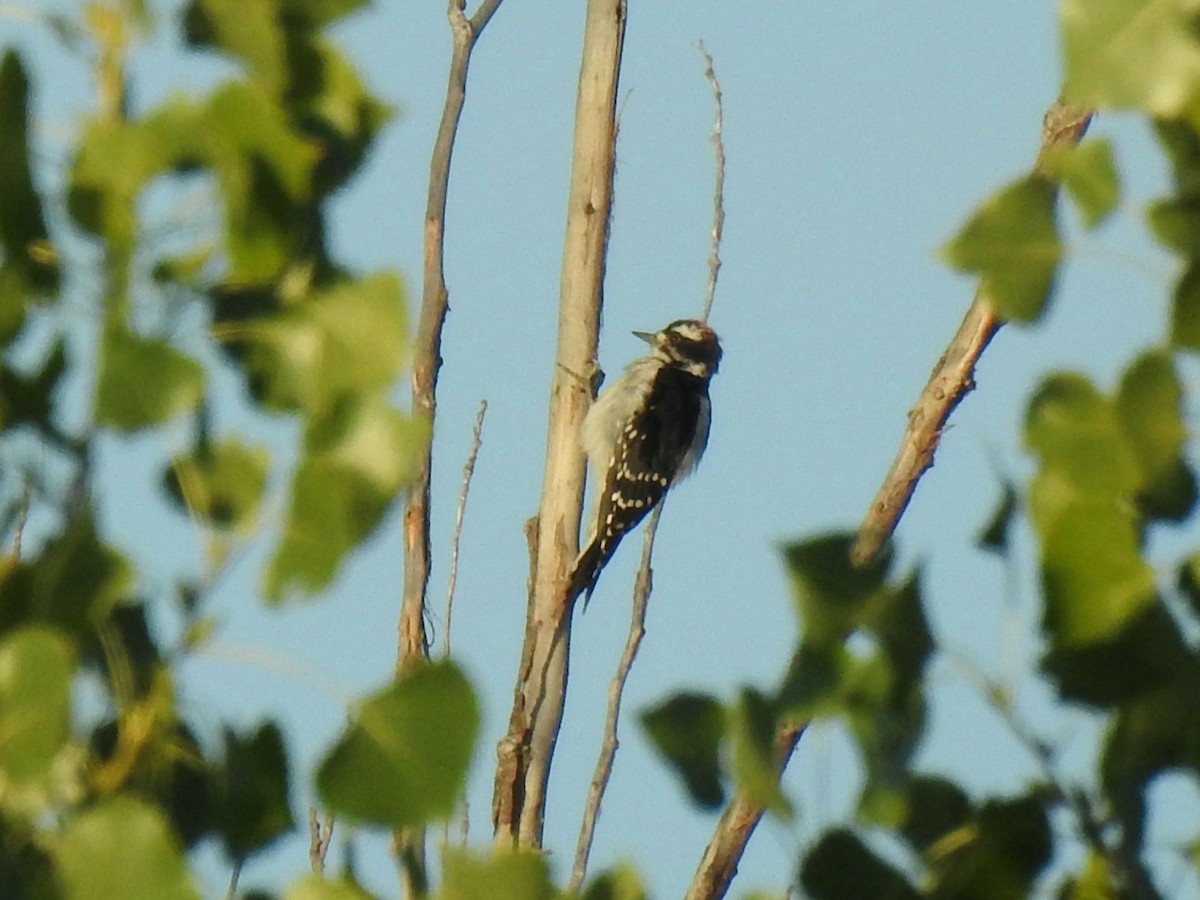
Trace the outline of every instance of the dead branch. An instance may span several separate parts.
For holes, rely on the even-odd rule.
[[[396,669],[398,673],[428,657],[429,645],[424,623],[430,566],[429,510],[433,428],[436,415],[436,393],[443,327],[448,309],[448,291],[445,280],[444,261],[445,216],[452,155],[464,101],[470,59],[475,43],[503,0],[484,0],[470,19],[464,14],[465,0],[450,0],[447,11],[453,42],[447,92],[431,158],[424,233],[423,295],[413,349],[412,414],[428,421],[431,436],[421,458],[403,518],[404,550],[404,580]],[[393,843],[398,859],[414,859],[423,866],[424,831],[404,831],[395,833]],[[406,874],[414,870],[414,866],[402,866],[406,897],[415,895],[415,888]]]
[[[584,881],[600,808],[610,779],[619,742],[617,734],[624,690],[645,633],[645,622],[649,598],[653,585],[651,562],[656,531],[663,507],[661,502],[653,512],[645,532],[641,562],[634,589],[630,628],[618,667],[610,685],[604,735],[586,802],[568,891],[579,892]]]
[[[588,0],[577,101],[572,172],[560,292],[556,364],[551,385],[546,466],[534,540],[533,583],[528,602],[526,630],[508,732],[499,745],[493,800],[493,823],[498,842],[536,847],[542,843],[546,789],[567,689],[571,604],[565,596],[566,578],[578,548],[578,531],[583,499],[584,459],[576,437],[589,400],[589,392],[577,374],[591,369],[596,352],[615,157],[615,115],[618,78],[626,19],[626,0]]]
[[[476,464],[482,441],[482,430],[488,406],[486,399],[481,401],[474,424],[471,447],[463,469],[463,480],[456,512],[455,523],[450,548],[450,565],[447,585],[446,610],[445,615],[443,653],[448,658],[451,654],[451,633],[453,602],[457,579],[459,555],[466,506]]]
[[[723,95],[720,83],[715,73],[714,62],[702,41],[698,47],[706,65],[705,76],[709,83],[714,98],[715,110],[714,124],[711,138],[714,146],[715,168],[714,195],[713,199],[714,215],[711,233],[711,250],[709,260],[709,276],[701,319],[707,322],[714,300],[721,263],[720,252],[725,217],[724,202],[724,189],[726,158],[723,137]]]
[[[315,807],[309,807],[309,816],[310,844],[309,851],[310,863],[313,873],[320,875],[324,872],[326,856],[332,839],[336,819],[331,815],[326,825],[322,825],[318,811]]]
[[[908,424],[898,452],[860,527],[851,556],[856,565],[862,565],[873,559],[895,530],[924,472],[932,466],[941,435],[951,414],[974,386],[975,367],[981,355],[1002,324],[994,312],[985,285],[981,283],[962,322],[937,364],[908,417]],[[1080,142],[1089,124],[1094,110],[1070,106],[1059,99],[1044,116],[1040,148],[1033,170],[1045,174],[1049,156],[1056,151]]]
[[[725,896],[750,838],[765,810],[763,806],[750,798],[743,790],[738,790],[731,799],[717,824],[684,900],[719,900]],[[782,724],[776,732],[774,749],[777,769],[781,776],[806,726],[806,724]]]

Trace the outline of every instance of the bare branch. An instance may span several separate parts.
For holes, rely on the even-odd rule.
[[[721,264],[720,251],[725,217],[724,202],[724,189],[726,158],[723,137],[723,93],[715,72],[713,59],[701,40],[699,48],[706,65],[705,74],[713,94],[715,106],[715,116],[712,137],[715,155],[714,214],[711,235],[711,251],[708,263],[709,271],[705,302],[701,319],[707,321],[711,313]]]
[[[478,455],[481,445],[482,429],[488,406],[486,399],[481,401],[477,414],[474,427],[471,447],[463,469],[463,481],[456,513],[455,524],[450,547],[450,567],[447,588],[443,652],[446,657],[451,656],[451,633],[453,602],[457,579],[459,553],[466,505]]]
[[[567,683],[572,600],[566,597],[566,579],[578,548],[578,531],[583,498],[584,460],[576,435],[590,398],[588,389],[575,374],[589,370],[596,352],[615,159],[615,116],[617,89],[626,18],[626,0],[588,0],[577,101],[572,172],[560,291],[557,349],[551,389],[546,461],[541,499],[531,548],[535,548],[524,643],[508,731],[499,745],[493,800],[493,826],[500,843],[541,846],[547,785],[555,744],[561,724]]]
[[[314,873],[319,875],[324,873],[326,856],[332,839],[335,822],[335,817],[331,814],[327,824],[323,828],[317,808],[309,806],[309,822],[310,840],[309,855],[311,868]]]
[[[719,820],[684,900],[720,900],[727,892],[749,840],[765,810],[761,804],[753,800],[743,790],[737,790]],[[808,723],[796,724],[781,724],[776,732],[774,749],[777,770],[781,775]]]
[[[484,0],[472,20],[465,17],[463,0],[450,0],[447,11],[453,42],[446,97],[432,154],[425,217],[422,303],[413,348],[412,414],[429,422],[430,439],[422,455],[403,518],[404,550],[404,579],[396,669],[398,673],[428,657],[429,641],[424,625],[430,565],[429,511],[433,427],[436,415],[436,389],[441,360],[442,332],[449,305],[444,266],[445,215],[453,150],[464,102],[470,59],[475,43],[503,0]],[[419,893],[410,873],[423,871],[424,851],[424,831],[396,831],[392,844],[400,861],[406,897]]]
[[[593,777],[589,787],[569,888],[571,892],[579,892],[585,878],[598,815],[610,779],[619,742],[617,735],[624,689],[645,633],[645,622],[649,598],[653,585],[651,562],[655,537],[664,504],[660,502],[647,524],[640,567],[634,587],[631,620],[626,643],[616,672],[610,685],[604,735]]]
[[[942,432],[951,414],[975,385],[974,372],[979,358],[1002,324],[994,312],[985,285],[981,283],[961,324],[937,364],[908,417],[908,424],[898,452],[860,527],[851,556],[856,564],[863,565],[874,557],[894,532],[924,472],[932,466]],[[1060,99],[1047,112],[1044,118],[1040,150],[1033,168],[1035,172],[1045,173],[1050,153],[1081,141],[1093,114],[1092,110],[1068,105]]]

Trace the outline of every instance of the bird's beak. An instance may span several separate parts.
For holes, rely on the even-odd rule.
[[[652,333],[633,331],[633,335],[650,344],[654,344],[656,340],[656,335]]]

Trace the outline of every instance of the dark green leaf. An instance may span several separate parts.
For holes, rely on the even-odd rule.
[[[980,276],[994,309],[1004,319],[1031,323],[1040,316],[1052,290],[1062,250],[1057,230],[1054,183],[1045,177],[1030,175],[1009,185],[988,199],[972,216],[956,236],[941,249],[942,258],[954,268]]]
[[[142,337],[122,328],[106,328],[101,350],[102,358],[96,406],[97,423],[123,431],[134,431],[162,423],[192,408],[199,402],[204,386],[204,373],[196,361],[164,341]]]
[[[721,704],[712,696],[682,692],[664,703],[641,714],[642,725],[654,746],[685,783],[693,802],[706,809],[714,809],[724,803],[725,795],[722,787],[719,756],[720,742],[725,732],[725,711]]]
[[[1018,509],[1016,489],[1006,480],[1003,484],[1001,499],[988,523],[981,532],[976,541],[977,545],[982,549],[1003,555],[1007,554],[1009,545],[1009,532]]]
[[[451,814],[462,792],[479,725],[479,709],[469,682],[451,662],[426,663],[403,675],[397,683],[368,699],[345,733],[320,766],[317,781],[321,797],[330,808],[356,819],[397,828],[424,824]]]
[[[1051,167],[1055,175],[1060,178],[1079,210],[1085,225],[1090,229],[1102,222],[1113,210],[1119,199],[1120,189],[1111,144],[1106,138],[1095,138],[1057,152],[1051,157]]]
[[[883,581],[890,563],[890,553],[882,554],[866,566],[859,567],[850,562],[849,551],[854,536],[846,534],[835,534],[789,545],[784,550],[794,597],[803,623],[805,642],[813,646],[840,642],[862,624],[868,603]]]
[[[825,833],[804,858],[800,873],[800,882],[806,894],[814,900],[846,900],[850,898],[876,898],[890,900],[919,900],[920,894],[901,873],[877,856],[852,832],[842,829],[836,829]]]
[[[0,346],[6,344],[19,329],[24,317],[26,292],[46,294],[58,290],[59,276],[57,256],[49,237],[41,202],[33,184],[29,147],[29,82],[19,56],[14,50],[8,50],[0,61],[0,132],[4,137],[0,144],[0,283],[4,284],[0,299]]]
[[[936,885],[929,895],[939,900],[1006,900],[1031,896],[1035,879],[1050,860],[1052,847],[1050,827],[1040,801],[1029,797],[1015,800],[990,800],[976,814],[967,834],[970,839],[936,860]]]
[[[240,861],[264,849],[294,826],[288,795],[288,760],[279,728],[273,723],[266,723],[251,735],[243,736],[229,729],[225,730],[225,757],[217,776],[216,824],[228,854],[232,859]]]
[[[394,499],[414,475],[428,435],[424,426],[387,406],[381,399],[358,404],[344,403],[310,424],[306,439],[307,451],[296,472],[285,532],[267,572],[267,598],[277,602],[297,591],[312,592],[328,585],[345,555],[371,534]]]
[[[1194,264],[1188,266],[1180,276],[1175,288],[1172,299],[1170,335],[1171,346],[1200,353],[1200,266]]]
[[[1066,0],[1061,8],[1062,44],[1066,80],[1065,95],[1073,102],[1086,106],[1147,111],[1157,116],[1177,117],[1195,108],[1200,91],[1200,49],[1194,24],[1194,10],[1188,3],[1162,2],[1147,4],[1138,0]]]
[[[164,477],[164,485],[169,494],[186,512],[218,527],[236,527],[252,521],[257,514],[265,485],[269,458],[265,449],[247,446],[231,438],[174,458]]]
[[[941,777],[929,775],[917,775],[910,780],[907,793],[907,814],[901,829],[902,834],[915,850],[925,854],[932,845],[951,832],[965,824],[971,815],[970,801],[964,791],[956,784]]]
[[[40,812],[51,808],[55,790],[56,768],[70,735],[70,694],[74,663],[72,652],[63,635],[38,625],[11,631],[0,640],[0,801],[6,808]]]
[[[66,900],[90,900],[101,897],[128,900],[191,900],[200,896],[190,881],[184,861],[165,821],[155,808],[128,797],[115,797],[69,818],[53,848]]]
[[[1148,207],[1146,215],[1151,230],[1160,243],[1172,251],[1189,258],[1200,254],[1200,198],[1192,194],[1185,194],[1154,202]]]
[[[551,900],[558,895],[549,876],[549,868],[544,854],[535,851],[497,849],[487,856],[473,854],[467,851],[448,849],[445,856],[445,879],[437,900],[508,900],[515,897],[524,900]]]

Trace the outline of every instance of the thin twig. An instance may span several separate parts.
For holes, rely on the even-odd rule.
[[[234,862],[230,879],[226,894],[226,900],[236,900],[238,889],[238,885],[243,864],[243,860],[239,859]]]
[[[590,400],[590,390],[574,373],[585,372],[595,361],[615,160],[614,123],[627,10],[625,0],[588,0],[577,97],[571,181],[560,287],[557,342],[550,395],[546,458],[540,502],[530,541],[532,582],[528,599],[525,634],[507,732],[499,745],[493,795],[493,827],[500,844],[541,847],[549,775],[564,710],[568,675],[572,598],[567,598],[567,575],[578,550],[578,532],[583,503],[584,457],[576,435]]]
[[[981,282],[959,328],[941,357],[908,417],[908,424],[896,456],[860,527],[851,556],[856,565],[863,565],[873,559],[895,530],[924,472],[932,466],[942,432],[951,414],[974,386],[974,371],[979,358],[1003,323],[994,312],[985,284]],[[1046,175],[1048,160],[1053,153],[1082,140],[1094,110],[1068,105],[1060,99],[1045,114],[1039,152],[1033,170]]]
[[[326,857],[333,835],[336,818],[331,814],[326,825],[322,826],[318,811],[315,807],[309,806],[309,815],[310,844],[309,851],[310,864],[313,872],[319,875],[324,873]]]
[[[765,807],[740,788],[731,799],[716,826],[684,900],[720,900],[727,892],[749,840],[765,811]],[[807,724],[780,724],[776,731],[774,746],[776,771],[781,776]]]
[[[463,477],[450,549],[450,561],[445,612],[443,651],[445,657],[451,657],[451,631],[453,602],[457,579],[460,546],[467,501],[479,451],[481,447],[482,429],[488,406],[487,399],[480,402],[473,430],[472,444],[463,469]]]
[[[584,881],[600,808],[610,779],[619,742],[617,735],[624,689],[645,633],[645,622],[649,598],[653,585],[651,561],[655,537],[663,506],[661,501],[652,514],[645,531],[641,562],[634,588],[631,621],[624,650],[609,688],[608,703],[603,740],[586,802],[568,891],[578,892]]]
[[[429,641],[425,626],[426,602],[430,569],[430,482],[432,463],[432,436],[436,413],[436,389],[441,360],[442,332],[449,305],[444,265],[445,217],[453,150],[464,103],[470,56],[477,40],[503,0],[484,0],[470,20],[464,13],[464,0],[449,0],[447,11],[453,42],[446,97],[431,159],[425,221],[422,303],[413,347],[412,408],[414,416],[423,417],[429,426],[430,439],[422,455],[403,518],[404,552],[404,581],[396,668],[397,674],[428,657]],[[400,863],[405,897],[417,896],[420,886],[413,883],[413,873],[424,871],[424,830],[398,830],[393,836],[393,848]]]
[[[724,202],[724,189],[726,158],[723,137],[723,93],[715,71],[713,59],[701,40],[699,50],[705,61],[705,74],[713,94],[715,106],[715,118],[711,137],[715,153],[714,215],[711,233],[711,253],[708,261],[709,271],[705,302],[701,319],[707,322],[713,304],[721,264],[720,251],[725,217]]]

